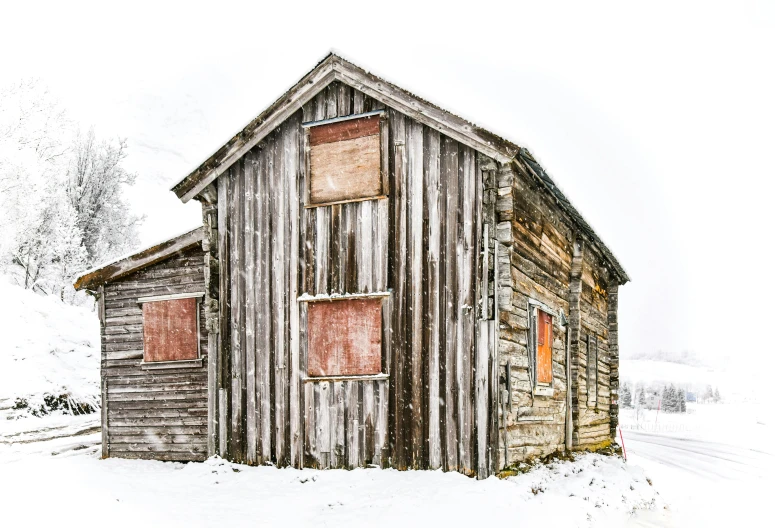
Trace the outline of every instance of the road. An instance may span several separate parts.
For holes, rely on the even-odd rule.
[[[754,525],[769,525],[769,517],[771,477],[775,472],[775,456],[773,452],[747,447],[745,437],[734,443],[715,441],[705,438],[626,431],[624,438],[629,461],[644,468],[668,506],[668,512],[662,512],[657,521],[648,514],[632,519],[635,526],[727,526],[731,523],[750,522]]]

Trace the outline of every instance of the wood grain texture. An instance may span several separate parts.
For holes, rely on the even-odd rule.
[[[203,354],[208,351],[204,309],[194,298],[144,303],[141,309],[136,300],[145,295],[149,285],[169,293],[185,293],[196,288],[204,290],[204,257],[201,247],[190,249],[105,285],[104,308],[106,313],[103,338],[110,335],[131,340],[140,335],[139,341],[129,341],[128,347],[138,347],[139,354],[117,354],[110,351],[103,339],[101,388],[102,396],[103,456],[135,458],[139,457],[168,460],[203,460],[207,455],[208,428],[207,391],[207,361],[202,367],[182,369],[169,368],[149,371],[141,369],[143,342],[143,311],[163,309],[162,303],[186,304],[191,317],[185,316],[188,338],[194,338],[186,347],[201,347]],[[137,315],[132,318],[106,316],[110,314],[126,310]],[[124,303],[123,299],[129,299],[135,305],[131,308],[117,308]],[[179,274],[171,276],[164,272],[168,269],[179,269]],[[174,443],[164,440],[171,435],[178,435]],[[190,280],[182,282],[175,279],[183,274]],[[176,324],[169,327],[175,332],[181,328]],[[196,318],[199,322],[200,332],[196,333]],[[151,328],[148,334],[159,334]]]
[[[382,194],[381,173],[380,139],[378,135],[371,135],[335,142],[315,145],[310,147],[310,168],[311,174],[310,203],[318,204],[378,196]]]
[[[390,108],[378,121],[380,134],[339,133],[334,142],[310,141],[300,123],[385,108],[381,103],[343,83],[332,83],[305,102],[303,106],[251,148],[219,181],[219,223],[229,235],[218,239],[229,249],[220,270],[228,273],[218,302],[226,323],[222,384],[229,423],[227,456],[252,463],[319,467],[355,467],[371,464],[400,468],[440,468],[481,476],[493,472],[493,401],[497,393],[497,356],[493,355],[495,329],[477,329],[480,308],[489,298],[488,261],[481,258],[484,191],[477,153],[433,129]],[[315,148],[375,137],[380,190],[387,198],[305,208],[314,198]],[[387,378],[309,380],[307,374],[332,374],[331,365],[321,366],[317,341],[321,335],[335,340],[347,335],[341,328],[370,317],[370,364],[358,372],[384,373]],[[111,369],[124,367],[136,353],[137,314],[119,298],[105,317],[120,321],[127,338],[110,338]],[[297,296],[389,292],[388,296],[357,302],[376,306],[369,317],[363,306],[332,326],[330,313],[323,318],[317,309],[353,301],[297,302]],[[172,407],[163,409],[179,428],[198,416]]]

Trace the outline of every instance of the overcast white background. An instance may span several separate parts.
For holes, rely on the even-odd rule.
[[[198,203],[183,205],[167,190],[276,99],[331,50],[401,86],[529,148],[618,257],[633,280],[620,293],[621,346],[623,354],[654,350],[690,350],[718,362],[752,354],[768,359],[773,347],[767,336],[774,314],[771,252],[775,99],[775,9],[772,2],[650,2],[628,7],[620,3],[491,2],[475,1],[426,6],[417,1],[326,3],[274,2],[270,4],[122,2],[3,5],[0,20],[0,85],[30,76],[42,79],[82,127],[95,126],[97,134],[127,137],[130,148],[127,165],[140,176],[131,201],[148,217],[141,233],[144,244],[166,238],[200,223]]]

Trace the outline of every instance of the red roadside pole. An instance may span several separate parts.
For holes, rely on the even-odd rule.
[[[627,460],[626,450],[623,438],[623,434],[620,426],[619,428],[618,426],[620,438],[623,454],[623,456],[626,463]]]

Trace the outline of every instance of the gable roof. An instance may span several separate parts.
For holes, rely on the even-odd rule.
[[[157,244],[131,255],[120,258],[102,266],[85,272],[75,280],[74,286],[76,290],[86,289],[93,290],[104,284],[118,279],[139,270],[167,259],[202,242],[204,231],[202,226],[176,237]]]
[[[503,164],[509,163],[518,158],[532,169],[537,180],[556,199],[559,206],[576,222],[583,233],[597,246],[614,269],[623,284],[630,280],[625,271],[611,252],[528,151],[509,141],[372,74],[335,54],[330,53],[299,81],[206,160],[196,169],[173,186],[171,190],[185,203],[196,196],[284,121],[333,81],[339,81],[354,88],[413,119]]]

